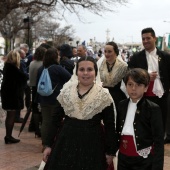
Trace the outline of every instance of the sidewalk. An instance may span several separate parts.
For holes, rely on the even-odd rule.
[[[4,122],[0,124],[0,170],[37,170],[41,161],[42,157],[41,148],[42,150],[41,142],[40,138],[35,138],[35,137],[34,133],[32,133],[28,132],[29,119],[26,125],[26,126],[20,136],[21,142],[17,144],[7,144],[9,145],[4,144],[4,139],[5,133]],[[165,157],[164,170],[170,170],[170,144],[166,145],[165,146]],[[15,123],[14,131],[13,132],[13,136],[17,138],[21,124],[17,123]],[[24,117],[26,110],[22,110],[22,117]]]
[[[5,130],[4,122],[2,123],[0,123],[0,170],[37,170],[41,161],[42,157],[41,149],[42,149],[41,143],[41,139],[39,138],[35,138],[35,137],[34,133],[28,131],[29,119],[23,131],[20,135],[20,143],[14,144],[10,144],[6,145],[4,142]],[[19,123],[15,123],[15,126],[13,131],[13,135],[16,139],[18,137],[19,131],[21,124]],[[23,110],[22,113],[22,117],[24,117],[26,110]]]

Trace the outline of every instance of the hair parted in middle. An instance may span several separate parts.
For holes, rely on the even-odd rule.
[[[98,69],[97,64],[94,58],[90,56],[85,56],[87,57],[81,57],[78,61],[76,65],[76,75],[78,70],[79,64],[80,62],[85,61],[89,61],[93,63],[94,65],[95,74],[97,77]]]
[[[117,44],[115,42],[111,41],[111,42],[106,43],[106,45],[110,45],[114,47],[113,48],[117,56],[119,55],[119,50]]]

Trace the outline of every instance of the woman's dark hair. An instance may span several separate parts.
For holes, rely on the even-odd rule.
[[[33,56],[35,60],[40,61],[42,61],[45,55],[46,50],[47,49],[41,46],[39,46],[35,51],[34,56]]]
[[[46,48],[47,49],[51,48],[51,46],[50,45],[46,43],[43,43],[39,46]]]
[[[112,41],[113,42],[109,42],[105,44],[108,45],[114,46],[113,47],[113,48],[117,56],[119,55],[119,51],[118,47],[116,43]]]
[[[79,64],[81,61],[89,61],[93,63],[94,64],[95,74],[97,77],[98,69],[97,64],[94,58],[89,56],[85,56],[87,57],[81,57],[78,61],[76,65],[76,75],[78,70]]]
[[[43,66],[46,68],[54,64],[58,64],[58,60],[57,62],[58,56],[57,49],[53,48],[51,48],[47,49],[47,50],[44,57],[43,62]]]
[[[148,71],[140,68],[133,68],[135,69],[130,69],[127,73],[124,79],[125,84],[126,86],[129,79],[130,78],[135,82],[139,84],[144,84],[145,86],[145,87],[149,85],[150,79],[149,73],[147,72]]]

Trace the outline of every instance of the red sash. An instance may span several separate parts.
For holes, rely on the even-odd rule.
[[[152,91],[153,89],[154,81],[150,81],[149,86],[146,93],[143,95],[148,96],[156,96]]]
[[[123,154],[129,156],[138,156],[140,155],[136,152],[136,148],[134,143],[133,136],[127,135],[122,135],[121,138],[120,142],[120,146],[119,151]]]

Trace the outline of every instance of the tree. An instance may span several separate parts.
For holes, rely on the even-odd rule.
[[[71,25],[65,26],[66,27],[61,27],[60,24],[53,20],[46,19],[49,17],[47,17],[45,18],[33,25],[33,38],[35,43],[40,40],[47,40],[52,45],[56,47],[62,44],[67,42],[71,36],[72,37],[73,37],[75,32]],[[38,43],[37,44],[38,46]]]
[[[19,9],[14,9],[11,13],[7,15],[4,19],[0,21],[0,32],[2,36],[5,40],[5,48],[6,46],[5,51],[6,53],[10,50],[14,48],[14,45],[15,39],[17,35],[20,30],[26,29],[23,21],[23,10]]]
[[[15,9],[16,9],[20,8],[25,10],[25,14],[26,13],[33,9],[42,9],[46,10],[46,7],[56,6],[55,5],[57,1],[58,0],[1,0],[0,2],[0,6],[2,7],[0,11],[0,21],[6,17],[9,13]]]
[[[66,42],[69,36],[73,36],[74,32],[72,28],[72,26],[67,26],[63,28],[61,28],[60,24],[52,17],[50,13],[48,13],[32,9],[30,13],[29,14],[29,23],[24,24],[23,19],[23,10],[21,9],[14,9],[11,13],[6,16],[1,22],[0,20],[0,32],[2,36],[5,40],[5,53],[7,53],[14,48],[15,39],[16,37],[20,38],[21,42],[27,43],[31,49],[33,42],[38,45],[38,40],[45,39],[45,40],[49,40],[51,41],[53,45],[58,45],[58,44]]]
[[[76,13],[79,18],[79,11],[83,9],[86,9],[95,14],[96,14],[100,15],[102,12],[109,11],[113,11],[113,9],[111,9],[111,6],[119,4],[123,4],[127,3],[128,0],[1,0],[0,2],[0,6],[2,7],[0,11],[0,21],[6,17],[11,11],[15,9],[20,8],[24,9],[26,13],[33,9],[40,9],[45,11],[47,7],[52,7],[56,6],[56,11],[58,14],[63,16],[65,11],[67,10],[71,12],[72,13]]]
[[[14,40],[19,30],[23,29],[24,27],[23,22],[21,18],[21,15],[20,10],[14,10],[8,15],[7,16],[7,17],[1,21],[0,22],[0,32],[2,36],[5,40],[5,50],[6,54],[9,50],[13,49]]]

